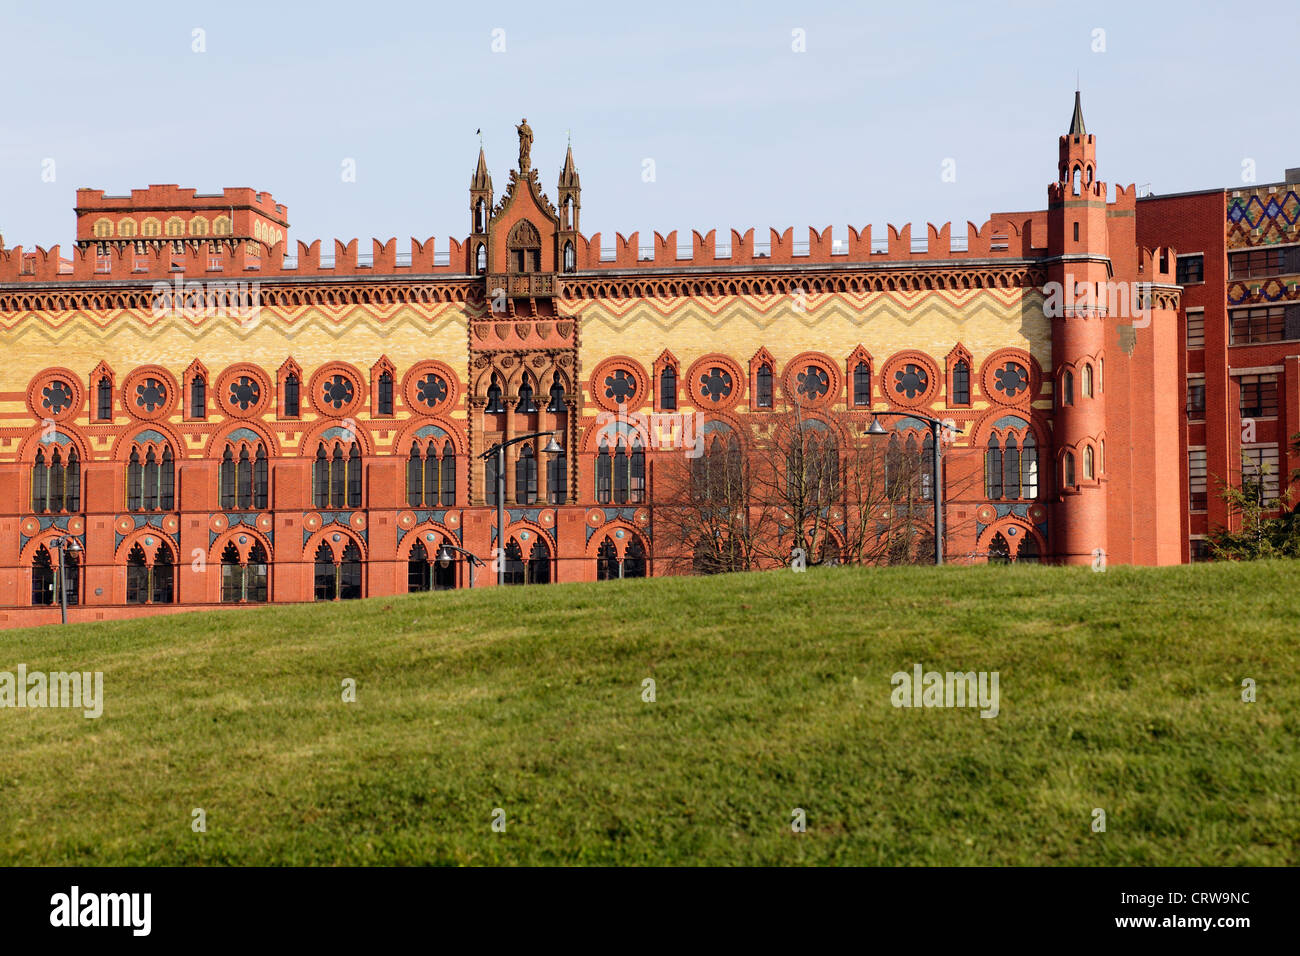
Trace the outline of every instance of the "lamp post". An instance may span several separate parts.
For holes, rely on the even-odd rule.
[[[52,539],[50,543],[55,547],[58,553],[58,567],[57,576],[59,584],[61,613],[61,623],[67,624],[67,586],[64,555],[65,550],[77,554],[83,550],[79,542],[75,537],[67,536],[60,536]]]
[[[557,431],[542,431],[519,436],[497,444],[477,457],[484,460],[496,455],[497,539],[497,583],[502,586],[505,582],[505,544],[504,540],[505,522],[505,447],[547,435],[551,438],[542,450],[545,454],[558,454],[564,450],[555,439],[561,433]]]
[[[464,555],[470,566],[470,590],[474,587],[476,568],[484,566],[485,562],[472,552],[457,546],[451,545],[444,541],[439,550],[436,559],[441,567],[446,568],[454,558],[454,552]]]
[[[955,431],[954,427],[932,417],[912,412],[890,411],[873,412],[872,421],[863,434],[873,436],[881,436],[889,433],[879,424],[878,416],[883,415],[917,419],[928,423],[931,432],[933,448],[932,465],[932,492],[934,508],[934,525],[935,565],[943,565],[943,528],[942,505],[943,493],[941,463],[941,438],[943,429]]]

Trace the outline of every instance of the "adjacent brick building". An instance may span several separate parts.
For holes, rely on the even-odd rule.
[[[1077,97],[1043,210],[992,215],[982,226],[827,230],[622,236],[582,233],[580,178],[570,150],[550,199],[531,160],[532,131],[522,122],[518,162],[498,195],[481,149],[470,183],[466,239],[289,245],[286,207],[249,188],[208,196],[164,185],[117,197],[79,190],[76,250],[0,248],[0,415],[0,625],[56,621],[60,540],[73,619],[92,620],[232,603],[348,598],[471,584],[466,562],[436,560],[444,542],[488,559],[497,546],[493,445],[530,433],[554,433],[560,453],[546,451],[546,435],[508,447],[505,569],[511,583],[665,574],[681,567],[665,529],[666,488],[692,467],[688,447],[749,460],[790,417],[826,432],[839,469],[877,412],[892,434],[888,455],[927,460],[930,417],[950,424],[942,461],[946,559],[1167,564],[1190,560],[1195,541],[1224,516],[1198,475],[1239,474],[1240,410],[1253,403],[1252,460],[1291,464],[1286,439],[1300,420],[1296,361],[1284,341],[1298,337],[1295,185],[1140,199],[1132,186],[1106,188]],[[845,558],[854,523],[891,535],[898,515],[926,516],[931,483],[888,484],[883,498],[853,498],[836,478],[815,559]],[[1204,415],[1189,418],[1188,383],[1204,382]],[[780,513],[766,534],[780,539],[792,519]],[[892,559],[924,559],[924,544]],[[1204,333],[1187,330],[1199,308]],[[474,586],[496,583],[484,568]]]

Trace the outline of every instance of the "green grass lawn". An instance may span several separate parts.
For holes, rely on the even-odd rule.
[[[966,568],[839,569],[425,594],[350,603],[191,614],[139,621],[0,632],[0,670],[103,670],[106,702],[101,720],[66,710],[0,709],[0,864],[858,864],[1295,865],[1300,862],[1300,690],[1300,562],[1148,569]],[[1000,715],[983,720],[974,709],[895,709],[890,676],[920,661],[927,669],[1000,672]],[[1257,681],[1258,702],[1242,703],[1241,680]],[[207,833],[191,832],[192,809],[206,810]],[[356,679],[357,703],[342,702],[343,679]],[[793,809],[806,810],[807,832],[791,832]],[[1106,810],[1106,833],[1092,833],[1093,808]],[[657,701],[642,701],[643,679],[654,678]],[[506,811],[506,832],[491,829],[496,807]]]

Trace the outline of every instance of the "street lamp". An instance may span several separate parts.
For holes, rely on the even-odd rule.
[[[78,540],[71,536],[59,536],[51,540],[50,544],[54,546],[58,552],[58,571],[57,575],[59,584],[61,613],[61,623],[67,624],[67,583],[65,573],[65,563],[64,554],[65,550],[75,554],[82,552],[82,548]]]
[[[542,451],[547,454],[560,454],[563,450],[556,440],[559,431],[550,432],[542,431],[519,436],[497,444],[479,455],[480,459],[485,460],[494,455],[496,456],[497,535],[498,552],[497,557],[497,583],[503,586],[505,582],[505,544],[504,540],[505,522],[505,447],[544,436],[551,436],[548,442]]]
[[[942,430],[947,429],[955,432],[954,427],[935,418],[913,412],[891,411],[873,412],[872,422],[863,433],[870,436],[880,436],[888,434],[878,421],[878,416],[883,415],[912,418],[927,422],[931,432],[933,449],[932,464],[932,492],[934,508],[934,525],[935,565],[943,565],[943,529],[942,504],[943,494],[941,460]]]
[[[441,567],[446,569],[453,560],[456,553],[464,555],[470,566],[470,590],[474,587],[476,568],[484,566],[485,562],[472,552],[457,546],[451,545],[444,541],[438,551],[436,560]]]

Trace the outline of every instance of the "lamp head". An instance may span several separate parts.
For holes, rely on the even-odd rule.
[[[551,437],[543,449],[543,452],[547,454],[560,454],[563,450],[556,440],[554,432]]]
[[[437,563],[444,569],[448,567],[453,558],[452,553],[448,546],[444,543],[439,550],[437,556]]]
[[[863,434],[874,436],[878,436],[887,434],[886,430],[881,425],[877,417],[874,416],[870,424]]]

